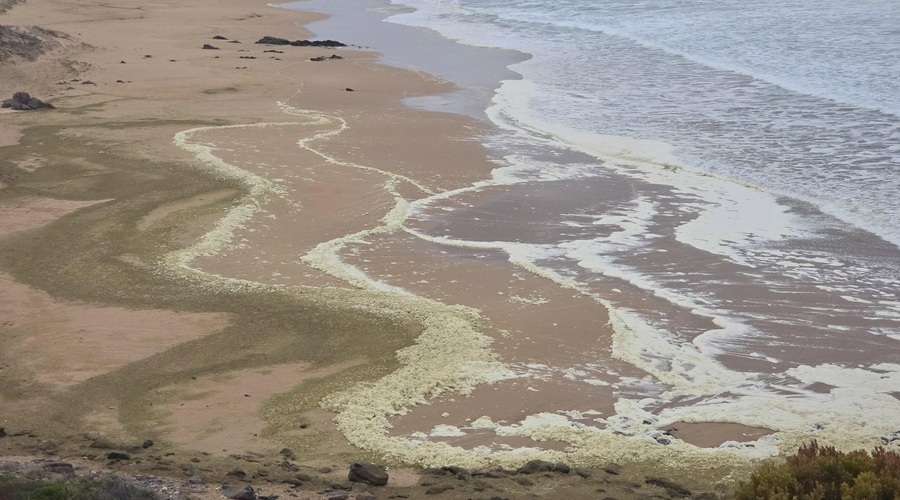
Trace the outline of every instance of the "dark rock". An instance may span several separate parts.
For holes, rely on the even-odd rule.
[[[458,477],[463,476],[471,476],[470,471],[462,467],[454,466],[450,466],[445,469],[452,474]]]
[[[570,473],[571,469],[570,466],[565,463],[561,462],[557,462],[553,467],[552,470],[553,472],[557,472],[561,473],[566,474]]]
[[[350,497],[350,493],[343,491],[337,491],[333,492],[329,492],[325,495],[327,500],[348,500]]]
[[[690,497],[693,500],[719,500],[720,497],[716,494],[712,492],[704,492],[695,494]]]
[[[425,494],[429,495],[433,495],[442,493],[446,491],[454,489],[454,486],[447,484],[440,484],[438,485],[434,485],[426,489]]]
[[[72,464],[61,462],[53,462],[44,465],[44,469],[48,470],[50,472],[58,474],[67,475],[74,475],[75,472]]]
[[[349,92],[353,92],[354,90],[354,89],[347,87],[349,88],[345,88],[345,91]]]
[[[223,487],[222,495],[233,500],[257,500],[257,496],[256,492],[252,486],[247,486],[242,488],[236,487]]]
[[[326,466],[318,469],[318,473],[319,472],[323,474],[327,474],[332,472],[332,468]]]
[[[130,460],[131,456],[124,452],[114,451],[108,454],[107,457],[108,460]]]
[[[148,58],[152,58],[153,56],[149,54],[147,54],[143,56],[145,59]]]
[[[354,462],[350,467],[348,477],[349,481],[365,483],[376,486],[383,486],[387,484],[389,477],[384,467],[372,463],[362,462]]]
[[[154,442],[152,440],[148,439],[144,441],[141,446],[144,450],[145,449],[152,447],[154,444]]]
[[[230,40],[226,43],[238,44],[242,43],[241,42],[237,40]]]
[[[518,469],[518,472],[522,474],[533,474],[543,472],[548,472],[553,469],[554,465],[548,462],[540,460],[532,460],[522,467]]]
[[[302,481],[307,482],[312,481],[313,477],[307,474],[301,473],[295,475],[296,478]]]
[[[85,80],[80,83],[83,85],[96,85],[96,83],[90,80]]]
[[[309,47],[345,47],[347,44],[332,40],[313,41],[307,40],[298,40],[292,41],[282,38],[270,36],[264,36],[255,43],[259,44],[276,45],[285,45]]]
[[[212,39],[219,40],[229,40],[225,37],[220,35],[215,35],[217,36],[212,37]]]
[[[204,44],[202,47],[202,49],[211,50],[220,50],[219,48],[214,46],[210,44]]]
[[[3,101],[0,107],[16,110],[33,110],[45,108],[51,109],[55,107],[32,96],[26,92],[15,92],[11,99],[7,99]],[[5,432],[4,434],[0,437],[5,436]]]
[[[690,490],[678,484],[663,478],[651,477],[647,477],[645,481],[648,484],[658,486],[664,488],[672,496],[690,496],[691,494]]]
[[[297,487],[302,486],[303,482],[301,480],[294,478],[289,478],[282,481],[284,484],[288,484],[292,486]]]
[[[196,475],[189,478],[188,483],[196,485],[203,484],[206,482],[204,478]]]
[[[574,473],[583,478],[587,478],[591,477],[592,473],[589,471],[585,469],[580,468],[576,468],[575,470],[574,468]]]
[[[356,494],[356,500],[376,500],[376,496],[373,494],[369,492],[361,492]]]
[[[247,477],[247,473],[245,471],[238,469],[234,469],[236,470],[229,471],[226,475],[226,477],[240,479],[244,479]]]
[[[274,53],[283,54],[284,52],[280,50],[276,50],[272,49],[274,50],[265,50],[262,52],[267,53]],[[306,424],[301,424],[299,427],[302,429],[304,429],[308,427],[308,425]]]
[[[7,435],[4,427],[0,427],[0,438],[6,437]],[[6,107],[5,105],[4,107]]]
[[[334,54],[330,56],[329,59],[336,60],[340,60],[344,57],[337,55]]]
[[[116,83],[125,83],[124,81],[120,79],[121,80],[116,80]]]
[[[241,59],[256,59],[256,57],[254,56],[240,56]],[[248,395],[247,397],[249,397]]]
[[[320,56],[316,57],[310,58],[311,61],[322,62],[320,61],[325,61],[325,57],[323,56]]]
[[[279,454],[283,457],[289,460],[296,460],[296,456],[295,454],[291,449],[287,448],[284,448],[280,450]]]
[[[517,477],[513,480],[517,483],[523,486],[531,486],[534,484],[533,481],[526,477]]]
[[[613,463],[603,468],[603,470],[609,474],[615,475],[619,475],[621,472],[622,467],[620,465]]]
[[[122,60],[121,59],[120,64],[126,64],[126,61]]]

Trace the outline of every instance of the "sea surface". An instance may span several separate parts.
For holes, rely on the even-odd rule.
[[[414,107],[469,114],[493,124],[493,132],[482,138],[498,166],[483,183],[413,202],[405,224],[407,234],[444,248],[498,254],[520,269],[589,298],[608,311],[615,336],[608,352],[586,360],[510,364],[522,377],[564,372],[566,381],[609,392],[616,403],[614,413],[590,419],[590,408],[555,408],[571,417],[568,425],[594,425],[620,434],[662,441],[657,422],[729,422],[773,430],[767,443],[820,436],[845,445],[900,444],[900,54],[900,3],[887,1],[797,0],[748,2],[732,0],[428,0],[324,2],[315,0],[292,5],[331,14],[333,18],[310,27],[324,38],[346,38],[381,52],[386,63],[430,72],[460,84],[456,93],[409,101]],[[365,269],[372,279],[403,288],[402,270]],[[372,241],[366,250],[347,253],[348,262],[379,250]],[[349,30],[346,15],[369,25],[363,32]],[[477,47],[512,50],[497,57]],[[763,448],[729,441],[728,449]],[[644,375],[623,375],[622,363]],[[465,424],[452,427],[465,435]]]

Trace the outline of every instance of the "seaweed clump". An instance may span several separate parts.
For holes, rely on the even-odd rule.
[[[797,453],[781,463],[771,461],[763,464],[752,474],[749,480],[740,484],[735,494],[737,500],[769,499],[774,500],[890,500],[900,498],[900,453],[889,451],[880,446],[870,453],[864,450],[841,452],[830,446],[821,446],[814,441],[800,447]]]

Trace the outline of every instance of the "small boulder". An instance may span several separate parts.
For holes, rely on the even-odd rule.
[[[60,462],[52,462],[44,465],[44,469],[52,473],[64,475],[69,476],[74,475],[75,471],[73,465],[68,463]]]
[[[221,35],[215,35],[217,36],[212,37],[212,39],[219,40],[228,40],[227,38]]]
[[[295,454],[291,449],[287,448],[283,448],[279,453],[281,456],[288,460],[296,460],[296,456]]]
[[[114,452],[110,452],[107,456],[107,459],[112,460],[130,460],[130,455],[124,452],[116,451],[112,451]]]
[[[554,466],[552,463],[540,460],[532,460],[522,467],[518,469],[518,472],[522,474],[532,474],[544,472],[548,472],[552,470]]]
[[[219,48],[214,46],[210,44],[204,44],[202,47],[202,49],[209,50],[220,50]]]
[[[609,465],[608,465],[602,469],[607,473],[613,475],[618,475],[621,473],[622,467],[619,465],[614,463]]]
[[[7,435],[7,434],[4,427],[0,427],[0,438],[6,437]]]
[[[257,500],[257,496],[256,492],[252,486],[240,487],[223,487],[222,493],[224,497],[234,500]]]
[[[358,482],[368,484],[375,486],[384,486],[388,483],[389,476],[384,467],[372,463],[364,462],[354,462],[350,467],[348,478],[350,482]]]

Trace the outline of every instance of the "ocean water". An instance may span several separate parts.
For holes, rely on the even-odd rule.
[[[567,381],[611,391],[617,412],[587,422],[626,436],[659,438],[657,423],[722,421],[773,429],[775,442],[822,436],[847,446],[900,442],[900,321],[900,56],[900,4],[893,2],[810,1],[558,0],[401,0],[391,5],[368,3],[378,22],[430,30],[465,47],[507,48],[530,56],[509,66],[514,76],[499,70],[497,88],[433,54],[417,59],[392,52],[390,34],[370,44],[393,64],[431,71],[477,91],[410,104],[473,113],[494,123],[496,130],[483,139],[499,166],[485,182],[413,202],[405,224],[407,234],[446,248],[500,253],[518,267],[592,299],[609,311],[615,335],[611,350],[590,362],[522,363],[517,368],[523,378],[557,370]],[[372,279],[403,288],[402,271],[367,270]],[[623,377],[613,364],[624,363],[647,375],[639,379]],[[593,409],[573,406],[555,410],[584,416]],[[447,58],[478,57],[478,52],[444,53]],[[377,252],[381,243],[368,242],[368,252]]]

